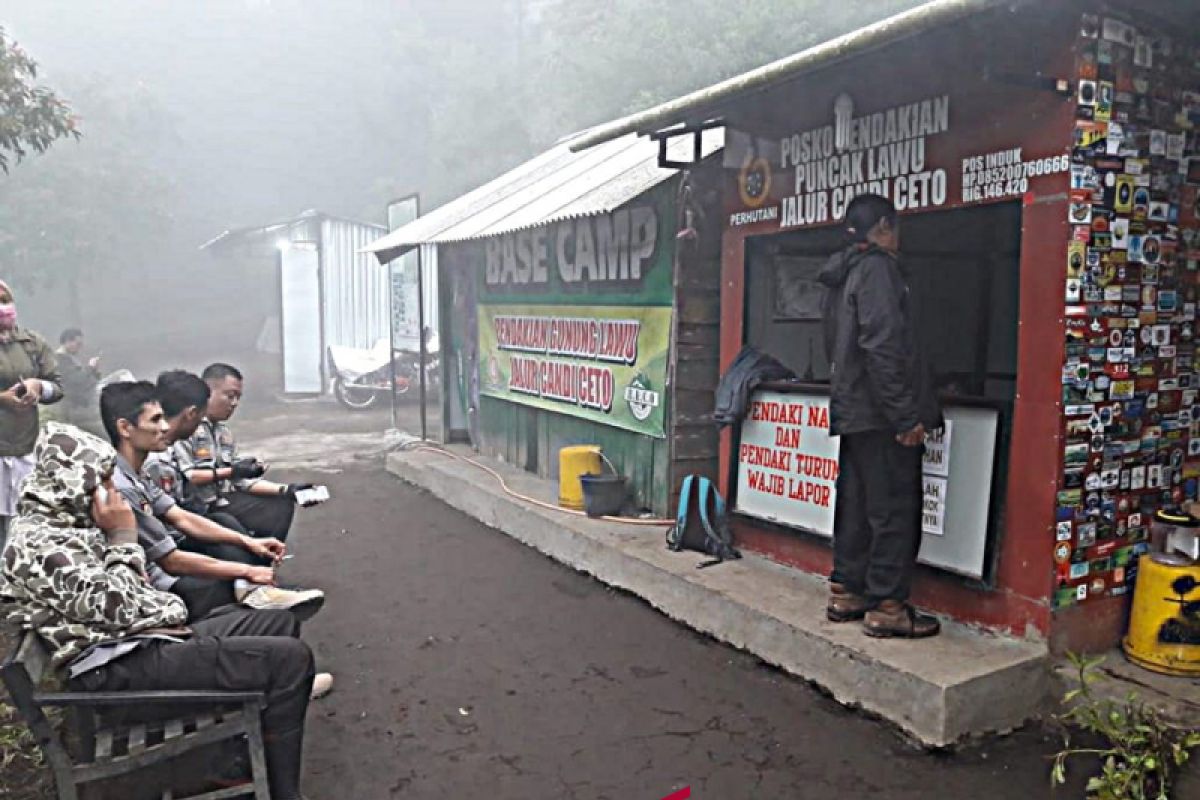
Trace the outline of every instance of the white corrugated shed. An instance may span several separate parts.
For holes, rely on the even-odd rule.
[[[322,307],[325,347],[332,345],[369,349],[378,341],[389,336],[388,314],[389,282],[388,273],[365,248],[383,232],[381,227],[327,217],[322,220],[320,241],[323,302]]]
[[[658,167],[659,142],[628,135],[578,153],[571,152],[572,139],[568,139],[522,165],[370,244],[366,249],[384,263],[417,246],[466,241],[538,226],[563,219],[610,213],[676,174],[676,169]],[[693,159],[692,137],[679,137],[668,144],[668,159],[682,161]],[[709,130],[704,133],[701,159],[709,156],[723,148],[723,130]]]

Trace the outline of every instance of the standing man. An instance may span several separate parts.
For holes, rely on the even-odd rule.
[[[857,196],[847,208],[845,223],[851,245],[831,258],[818,278],[827,289],[824,312],[825,345],[831,372],[831,434],[841,437],[834,528],[834,563],[827,617],[836,623],[861,619],[867,636],[921,638],[936,635],[941,627],[935,618],[917,612],[908,601],[921,538],[923,445],[926,432],[944,425],[920,347],[913,300],[898,258],[900,237],[896,210],[885,197],[870,194]]]
[[[60,347],[56,350],[61,374],[64,399],[60,407],[65,421],[98,435],[102,432],[98,406],[97,386],[101,376],[99,368],[99,355],[93,356],[85,362],[81,358],[84,342],[83,332],[78,328],[67,328],[60,336]]]
[[[239,458],[234,437],[226,423],[238,408],[243,394],[243,375],[234,367],[220,362],[206,367],[201,376],[211,390],[205,418],[191,437],[176,444],[176,456],[190,492],[189,504],[193,496],[210,511],[231,514],[252,534],[286,540],[295,512],[296,492],[312,487],[306,484],[279,484],[261,478],[267,467],[253,458]]]

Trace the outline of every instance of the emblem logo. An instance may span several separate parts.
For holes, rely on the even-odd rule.
[[[660,404],[660,392],[654,391],[650,382],[643,374],[639,373],[624,390],[624,397],[632,415],[639,421],[645,421]]]

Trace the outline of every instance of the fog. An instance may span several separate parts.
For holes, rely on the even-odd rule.
[[[520,163],[565,134],[674,96],[915,4],[912,0],[876,0],[829,12],[826,3],[770,0],[744,4],[736,14],[718,0],[206,0],[186,3],[161,0],[0,0],[0,27],[41,65],[38,81],[59,93],[78,116],[82,139],[60,141],[0,176],[0,276],[13,282],[23,323],[55,341],[63,326],[81,325],[110,368],[194,367],[216,358],[271,363],[254,345],[270,309],[247,303],[245,284],[198,247],[224,231],[286,220],[307,209],[364,222],[383,223],[387,200],[418,191],[427,210]],[[271,291],[275,278],[267,275],[254,291]]]

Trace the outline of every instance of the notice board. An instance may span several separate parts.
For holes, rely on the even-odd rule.
[[[833,536],[839,439],[829,435],[829,396],[813,391],[760,391],[754,394],[742,427],[737,456],[735,512],[825,537]],[[922,544],[919,559],[924,564],[979,579],[985,576],[992,488],[1001,413],[995,409],[952,405],[945,410],[947,429],[928,438],[924,470],[925,499]]]

